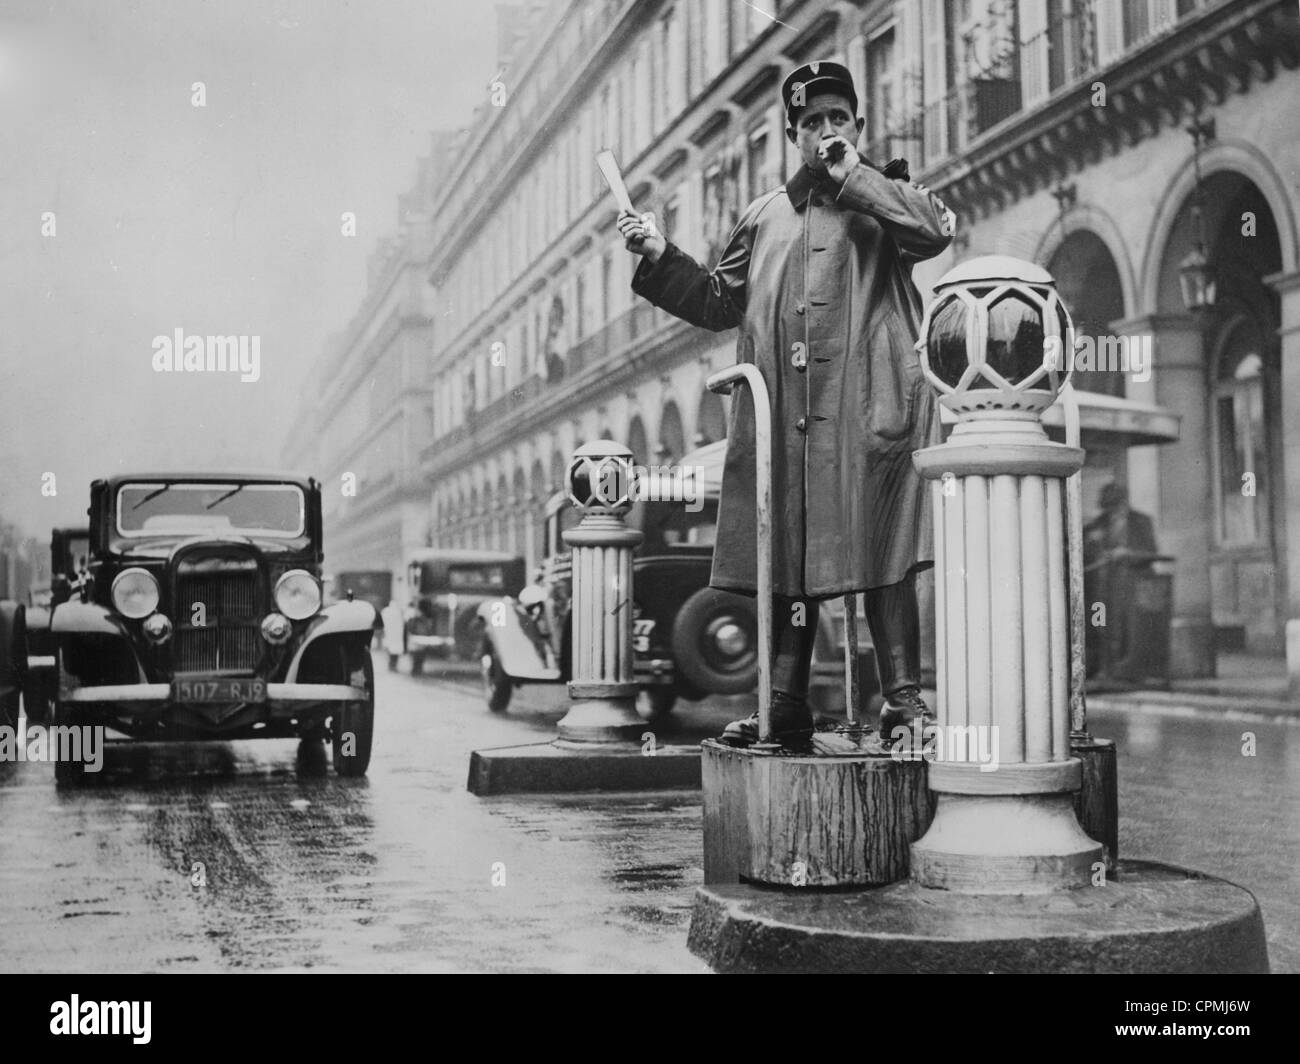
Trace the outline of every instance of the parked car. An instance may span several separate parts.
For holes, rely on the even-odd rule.
[[[104,725],[137,739],[225,740],[247,738],[297,737],[306,741],[333,740],[334,767],[341,776],[364,775],[371,757],[374,709],[373,670],[368,648],[376,611],[367,601],[339,602],[323,608],[320,569],[323,555],[320,484],[304,474],[129,474],[98,480],[91,485],[88,578],[72,598],[55,607],[51,621],[57,674],[52,717],[57,725]],[[56,778],[77,779],[84,766],[57,762]]]
[[[746,693],[757,685],[759,636],[754,598],[709,587],[726,443],[720,440],[683,457],[678,467],[700,470],[689,506],[683,498],[683,484],[661,474],[652,473],[626,520],[645,535],[633,555],[633,673],[640,690],[638,711],[650,722],[666,718],[680,699],[695,702],[711,695]],[[579,523],[583,512],[562,492],[549,499],[545,512],[544,558],[533,583],[522,594],[480,606],[482,683],[489,708],[498,713],[508,708],[514,689],[525,683],[558,683],[571,679],[571,553],[561,534]],[[842,610],[822,609],[813,664],[817,689],[843,683]],[[826,705],[824,691],[814,690],[814,705]]]
[[[507,596],[517,596],[526,583],[526,562],[522,557],[505,552],[482,550],[429,548],[417,552],[408,560],[407,573],[411,596],[405,628],[405,650],[410,654],[413,674],[418,675],[429,657],[436,656],[450,662],[475,660],[481,642],[476,612],[481,603]]]
[[[27,684],[27,656],[25,622],[26,609],[24,604],[10,600],[0,600],[0,725],[17,729],[21,714],[21,704]]]
[[[30,590],[26,619],[27,672],[24,696],[27,717],[31,723],[48,724],[57,681],[54,639],[51,629],[51,618],[55,608],[79,593],[82,584],[88,577],[89,543],[89,528],[83,527],[53,528],[51,536],[51,582],[48,588],[34,588]]]

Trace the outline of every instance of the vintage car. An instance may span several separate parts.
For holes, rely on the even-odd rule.
[[[0,727],[18,728],[21,714],[21,704],[26,698],[27,679],[26,666],[27,660],[25,622],[26,607],[22,604],[8,599],[0,601]]]
[[[413,553],[407,567],[407,582],[411,596],[405,624],[405,648],[411,659],[412,675],[420,674],[427,659],[433,655],[450,662],[475,661],[480,643],[477,609],[481,603],[519,594],[526,582],[526,563],[522,557],[504,552],[484,550],[430,548]]]
[[[79,593],[88,573],[89,531],[86,527],[53,528],[51,538],[51,580],[48,588],[32,588],[26,615],[27,672],[24,695],[27,718],[33,723],[48,723],[57,684],[55,650],[51,626],[51,617],[56,607]]]
[[[725,444],[722,440],[684,456],[677,468],[696,471],[694,481],[648,470],[626,521],[645,535],[633,555],[633,673],[640,690],[637,710],[648,721],[663,720],[680,700],[697,701],[710,695],[746,693],[756,687],[758,670],[758,633],[755,599],[709,587]],[[535,582],[518,596],[480,606],[482,683],[489,708],[500,713],[508,707],[515,687],[525,683],[551,683],[570,680],[571,644],[571,554],[561,534],[579,523],[583,512],[562,492],[547,501],[544,557]],[[814,705],[827,709],[826,689],[842,683],[842,611],[822,610],[814,660]],[[874,658],[864,657],[874,674]]]
[[[332,737],[335,769],[342,776],[364,775],[371,756],[374,707],[373,669],[368,647],[375,620],[374,606],[360,600],[321,606],[322,523],[319,482],[302,474],[120,474],[91,484],[88,577],[75,596],[55,607],[51,620],[57,675],[52,716],[59,725],[104,725],[137,739],[225,740],[295,736],[308,742]],[[56,778],[77,779],[84,766],[58,761]]]

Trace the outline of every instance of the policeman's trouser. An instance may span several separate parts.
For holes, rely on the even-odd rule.
[[[910,573],[904,580],[894,584],[868,590],[865,594],[865,612],[875,651],[882,692],[887,695],[909,685],[920,686],[920,627],[914,574]],[[811,675],[811,660],[817,631],[819,600],[773,595],[773,642],[772,687],[774,692],[802,701],[807,698]],[[799,601],[804,604],[802,619],[794,607]]]

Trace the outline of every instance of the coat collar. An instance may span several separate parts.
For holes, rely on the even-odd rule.
[[[796,210],[801,211],[808,201],[810,195],[814,190],[821,189],[833,198],[839,193],[840,185],[823,172],[815,173],[802,163],[797,172],[786,182],[785,190]]]

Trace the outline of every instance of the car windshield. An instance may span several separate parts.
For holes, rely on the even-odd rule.
[[[67,554],[70,564],[70,572],[64,575],[74,576],[86,570],[89,553],[89,537],[71,537],[67,542]]]
[[[139,482],[121,485],[117,497],[117,527],[120,535],[136,537],[158,535],[197,535],[230,533],[287,538],[301,535],[305,527],[305,499],[302,489],[292,484]]]

